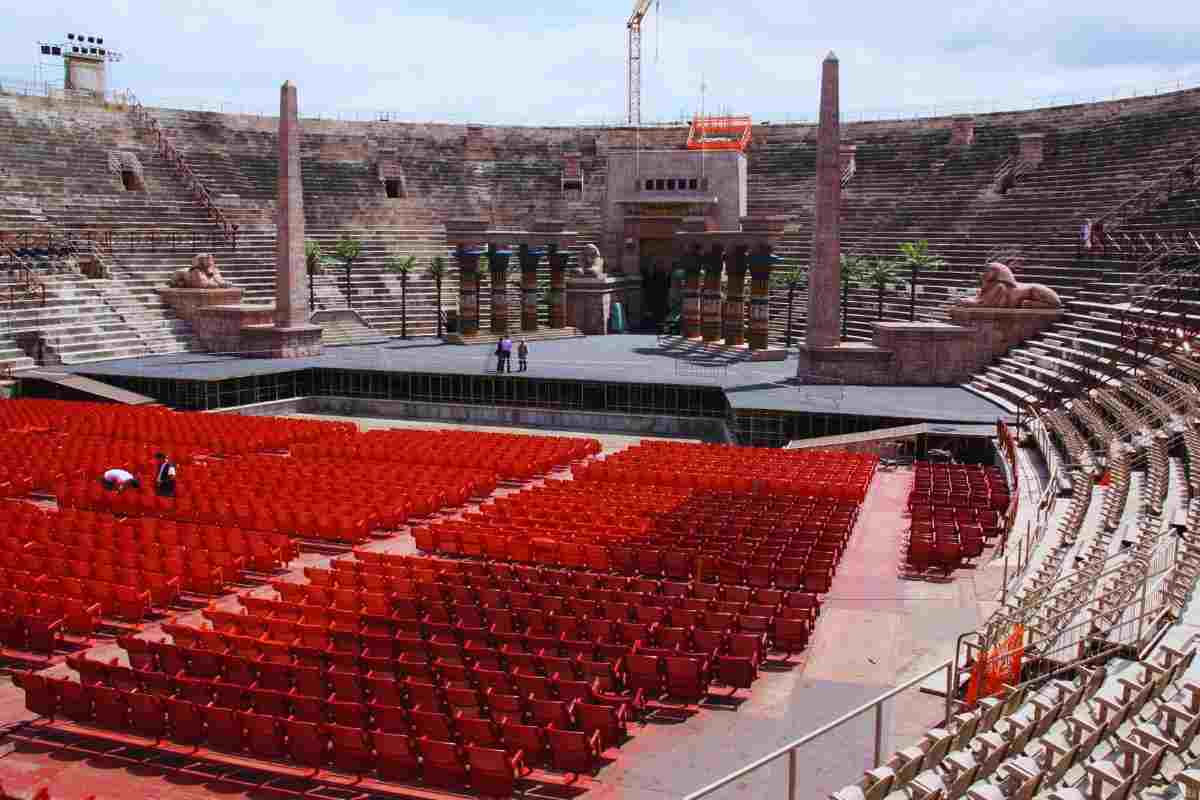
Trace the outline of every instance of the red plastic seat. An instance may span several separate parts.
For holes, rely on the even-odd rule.
[[[423,757],[423,778],[430,784],[450,789],[467,787],[468,783],[468,768],[463,751],[457,744],[449,741],[422,738],[420,742],[420,750]]]
[[[507,798],[514,793],[516,779],[520,776],[523,765],[523,755],[520,751],[510,755],[505,750],[471,745],[467,745],[465,749],[470,769],[471,786],[475,792],[483,796]]]
[[[374,771],[375,765],[371,743],[362,729],[358,727],[349,727],[338,724],[332,724],[327,727],[332,748],[333,760],[337,768],[355,774],[362,774]]]
[[[579,774],[594,774],[601,750],[600,743],[600,731],[595,731],[589,734],[581,731],[565,730],[551,726],[546,729],[546,736],[553,766],[558,769]]]
[[[406,734],[376,731],[371,736],[376,756],[375,767],[381,779],[391,781],[412,781],[419,775],[421,770],[416,740]]]

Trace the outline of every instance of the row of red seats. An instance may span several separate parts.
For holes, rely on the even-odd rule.
[[[15,590],[0,589],[0,640],[5,646],[16,650],[43,653],[52,653],[57,649],[62,637],[62,631],[70,625],[85,627],[84,618],[90,616],[93,624],[99,617],[98,608],[65,608],[61,598]]]
[[[375,463],[399,461],[443,467],[465,467],[480,468],[496,473],[506,479],[523,479],[548,472],[567,463],[600,452],[598,440],[573,437],[554,437],[444,430],[436,431],[412,430],[374,430],[341,437],[327,436],[315,443],[293,447],[293,455]]]
[[[67,630],[81,636],[93,636],[101,616],[112,616],[130,622],[142,621],[152,607],[151,594],[137,586],[129,586],[94,580],[82,581],[67,579],[57,580],[43,576],[3,569],[0,573],[0,591],[4,595],[3,604],[14,614],[25,616],[33,615],[54,616],[65,620]]]
[[[0,445],[0,470],[25,473],[35,489],[52,490],[66,478],[97,481],[107,469],[119,466],[130,470],[133,474],[145,477],[154,475],[156,467],[155,454],[159,448],[152,443],[121,441],[91,437],[76,437],[58,432],[46,432],[8,433]],[[184,452],[178,455],[172,454],[173,460],[181,466],[192,462],[191,453]]]
[[[771,644],[778,638],[792,643],[798,619],[811,629],[818,609],[801,593],[777,605],[726,602],[689,598],[676,606],[635,605],[627,602],[559,599],[553,611],[545,601],[521,607],[497,607],[439,602],[409,603],[390,617],[259,598],[243,598],[249,613],[206,612],[214,631],[175,626],[168,632],[191,643],[201,639],[216,641],[215,647],[225,648],[227,640],[218,634],[256,638],[321,650],[332,650],[372,658],[389,658],[400,652],[417,652],[448,657],[473,644],[484,649],[512,646],[516,652],[565,650],[571,658],[595,653],[617,659],[640,641],[661,646],[684,646],[692,631],[700,629],[727,634],[743,632],[766,636]],[[779,647],[792,653],[795,647]]]
[[[350,431],[355,428],[354,424],[284,418],[202,414],[172,411],[161,407],[138,407],[97,404],[79,404],[78,413],[66,415],[61,429],[75,437],[88,436],[153,443],[161,449],[177,452],[209,452],[227,456],[284,449],[298,442],[314,441],[334,430]]]
[[[95,582],[148,589],[157,605],[167,607],[178,598],[181,589],[204,594],[219,594],[226,590],[229,583],[240,579],[243,565],[237,557],[209,562],[207,551],[197,551],[189,554],[188,560],[156,554],[125,554],[112,550],[65,547],[58,551],[64,558],[51,558],[29,550],[22,552],[0,551],[0,568],[12,573],[18,572],[43,580],[45,585],[55,584],[64,593],[80,583]],[[217,553],[217,557],[229,555]]]
[[[878,459],[875,455],[811,450],[787,450],[659,442],[644,442],[600,461],[593,461],[573,468],[577,480],[661,485],[673,487],[732,490],[758,494],[794,494],[834,497],[861,503]]]
[[[406,556],[388,558],[395,566],[357,559],[376,554],[367,551],[355,551],[356,559],[336,559],[330,563],[330,569],[308,567],[303,571],[313,587],[343,589],[383,594],[389,597],[413,597],[430,600],[475,603],[490,589],[531,593],[541,597],[568,596],[575,600],[588,599],[595,589],[619,594],[597,599],[602,602],[621,599],[621,593],[631,592],[634,604],[671,605],[691,597],[715,601],[754,602],[774,605],[786,602],[793,595],[819,608],[819,597],[814,593],[788,591],[728,582],[679,581],[584,570],[577,571],[508,563],[423,559]],[[304,584],[276,581],[271,583],[286,601],[299,602],[312,589]],[[437,569],[421,569],[411,566],[423,561]],[[718,570],[708,570],[709,578],[719,575]],[[662,602],[652,602],[660,594]]]
[[[519,776],[529,773],[525,761],[540,766],[549,761],[558,769],[592,772],[599,757],[599,736],[509,723],[504,727],[504,748],[490,748],[415,737],[379,729],[366,729],[196,703],[183,699],[144,691],[130,691],[25,673],[18,677],[31,711],[52,718],[60,714],[75,721],[120,731],[132,730],[155,740],[165,738],[188,746],[204,745],[229,753],[244,753],[273,761],[289,761],[318,769],[328,766],[356,775],[374,775],[385,781],[416,781],[447,789],[469,788],[486,796],[511,796]],[[528,758],[521,744],[531,749]]]

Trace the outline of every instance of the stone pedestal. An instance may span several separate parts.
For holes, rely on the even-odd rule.
[[[241,328],[241,353],[247,357],[270,358],[293,358],[314,356],[322,354],[322,327],[309,324],[286,327],[276,324],[274,325],[249,325]]]
[[[197,309],[213,306],[235,306],[241,303],[243,290],[239,288],[207,289],[193,289],[166,287],[160,287],[156,290],[164,302],[170,306],[184,319],[191,319]]]
[[[724,264],[724,246],[718,243],[713,245],[703,256],[704,280],[701,296],[701,336],[706,343],[720,341],[722,337],[722,298],[721,281]]]
[[[1023,308],[1012,309],[954,306],[949,309],[949,316],[958,325],[975,330],[972,340],[974,351],[971,357],[973,363],[980,366],[985,365],[1014,347],[1043,332],[1062,319],[1063,313],[1062,309],[1045,309]]]
[[[611,310],[613,302],[622,302],[627,319],[632,319],[634,310],[640,311],[640,305],[637,301],[641,290],[641,277],[634,275],[603,275],[598,277],[590,276],[568,276],[566,284],[566,300],[568,324],[589,335],[602,335],[608,332]]]

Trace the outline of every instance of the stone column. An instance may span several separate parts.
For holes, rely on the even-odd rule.
[[[721,280],[723,271],[725,246],[719,243],[714,243],[702,258],[704,270],[704,286],[701,297],[701,334],[705,342],[715,342],[720,340],[722,335],[722,303]]]
[[[537,331],[538,327],[537,302],[538,297],[537,282],[537,266],[545,251],[541,248],[530,248],[527,243],[521,243],[518,249],[518,254],[522,277],[522,331]]]
[[[309,318],[305,248],[305,223],[300,162],[300,129],[298,119],[297,87],[288,80],[282,86],[280,92],[280,115],[278,131],[279,149],[277,216],[275,326],[288,328],[309,325]]]
[[[769,345],[769,288],[771,269],[782,259],[771,253],[770,245],[759,245],[749,257],[749,268],[751,275],[750,321],[748,342],[751,350],[767,350]]]
[[[501,249],[494,243],[489,243],[487,251],[488,257],[488,264],[491,282],[491,333],[496,334],[503,334],[509,331],[507,281],[507,275],[509,260],[512,255],[512,249]]]
[[[723,311],[723,338],[725,344],[739,346],[745,344],[745,314],[744,291],[746,275],[749,263],[749,250],[745,245],[738,245],[727,262],[727,274],[728,278],[726,296]]]
[[[454,253],[459,269],[459,333],[464,337],[472,337],[478,335],[479,329],[479,276],[478,271],[479,259],[484,251],[480,248],[468,248],[459,244]]]
[[[550,306],[549,323],[551,328],[560,329],[566,327],[565,269],[570,254],[564,250],[560,250],[557,243],[550,243],[547,247],[547,255],[550,268],[550,287],[549,302]]]
[[[685,273],[685,282],[683,294],[681,317],[681,332],[684,338],[698,338],[701,334],[701,296],[700,283],[702,266],[700,249],[699,245],[694,245],[692,251],[685,255],[683,262]]]
[[[808,347],[836,347],[840,342],[838,321],[840,277],[840,252],[839,223],[841,176],[839,165],[839,111],[838,60],[831,51],[822,64],[821,94],[817,146],[815,207],[813,227],[813,245],[808,284],[808,309],[805,341]]]

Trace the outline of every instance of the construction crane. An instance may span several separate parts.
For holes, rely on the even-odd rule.
[[[641,118],[640,108],[641,98],[641,23],[654,0],[635,0],[633,11],[627,23],[628,54],[627,59],[627,123],[631,126],[640,126]]]

